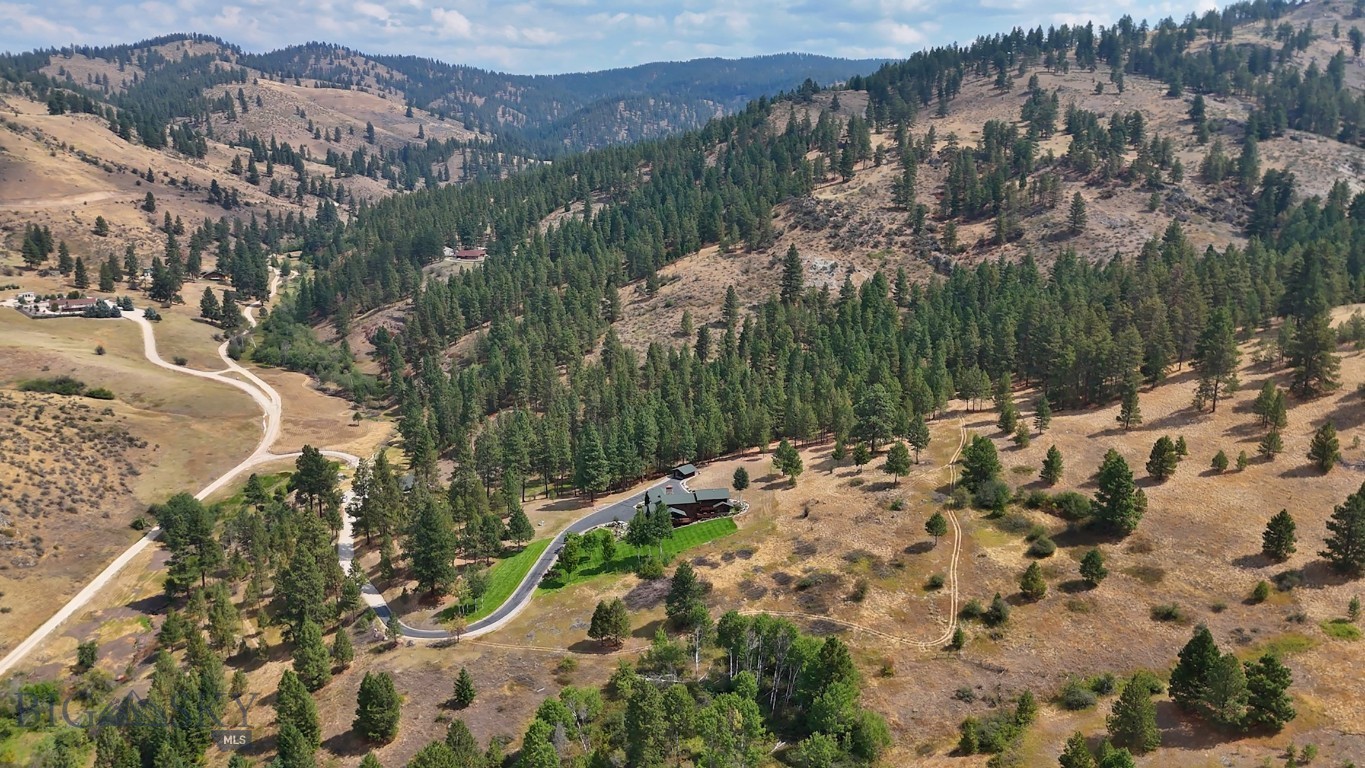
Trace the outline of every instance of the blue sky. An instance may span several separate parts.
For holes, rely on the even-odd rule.
[[[872,0],[657,0],[648,3],[607,0],[247,0],[0,0],[0,49],[14,51],[73,43],[100,44],[130,41],[172,32],[191,31],[216,35],[255,51],[313,40],[336,42],[367,52],[412,54],[510,72],[541,73],[593,70],[655,61],[799,51],[837,56],[902,58],[915,50],[1021,26],[1084,22],[1108,25],[1124,13],[1153,20],[1213,7],[1212,0]]]

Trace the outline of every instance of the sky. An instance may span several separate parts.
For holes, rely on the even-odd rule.
[[[853,58],[903,58],[924,47],[959,42],[1020,26],[1085,23],[1110,24],[1124,13],[1151,20],[1212,8],[1213,0],[661,0],[626,2],[615,0],[282,0],[0,0],[0,49],[13,52],[64,45],[125,43],[173,32],[199,32],[216,36],[256,52],[309,41],[338,43],[368,53],[409,54],[514,73],[552,73],[604,69],[657,61],[719,56],[728,58],[793,51]]]

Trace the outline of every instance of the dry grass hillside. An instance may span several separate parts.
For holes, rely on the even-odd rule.
[[[230,120],[222,113],[212,114],[213,135],[206,158],[192,158],[171,150],[155,150],[119,138],[101,117],[77,114],[49,115],[46,104],[14,93],[0,95],[0,252],[17,252],[25,224],[48,225],[57,239],[66,239],[76,255],[121,251],[129,241],[145,253],[159,250],[165,237],[157,229],[167,211],[191,224],[209,218],[261,215],[266,211],[313,215],[318,199],[309,196],[300,205],[288,197],[269,196],[269,177],[254,186],[230,170],[235,157],[245,163],[249,151],[229,146],[241,132],[308,150],[311,160],[304,165],[310,177],[331,178],[334,170],[322,162],[330,149],[348,155],[364,145],[369,152],[394,150],[418,142],[419,125],[425,138],[467,140],[477,134],[418,109],[408,118],[400,95],[328,87],[315,80],[275,82],[253,71],[241,89],[249,107]],[[111,94],[142,74],[136,64],[118,64],[74,54],[55,58],[44,73],[89,87],[107,77]],[[154,47],[167,58],[204,54],[232,57],[230,52],[211,42],[178,41]],[[358,200],[378,198],[392,193],[386,182],[359,175],[337,180]],[[229,212],[207,199],[213,181],[237,193],[244,207]],[[104,216],[111,228],[107,239],[93,236],[95,217]],[[210,88],[208,98],[237,95],[238,85]],[[157,198],[157,211],[151,214],[138,208],[149,190]],[[445,165],[452,179],[460,179],[460,157],[458,153]],[[341,131],[340,142],[315,138],[310,124],[321,132]],[[282,167],[277,174],[293,192],[295,181],[293,171]],[[366,123],[375,126],[375,145],[366,144]],[[150,170],[157,177],[154,183],[141,178]]]
[[[906,212],[892,205],[892,184],[900,172],[895,162],[860,164],[853,179],[844,181],[831,171],[809,197],[781,203],[775,212],[776,241],[764,251],[720,253],[714,246],[677,261],[659,272],[666,284],[654,297],[646,297],[642,283],[622,293],[627,319],[616,329],[626,343],[640,349],[655,340],[672,338],[686,309],[697,323],[718,321],[725,288],[733,284],[745,304],[760,302],[776,290],[782,257],[789,245],[797,245],[805,265],[807,284],[837,290],[847,276],[858,284],[879,270],[889,275],[904,267],[911,278],[928,279],[937,263],[970,264],[997,258],[1017,259],[1028,253],[1045,262],[1066,247],[1095,260],[1132,255],[1176,219],[1196,249],[1245,243],[1246,206],[1226,187],[1212,187],[1199,181],[1198,168],[1210,145],[1199,145],[1188,116],[1192,94],[1169,98],[1166,85],[1139,77],[1127,76],[1123,93],[1117,93],[1106,72],[1035,70],[1041,89],[1059,94],[1058,132],[1039,146],[1039,155],[1064,156],[1071,139],[1061,129],[1068,104],[1102,115],[1140,111],[1146,120],[1147,134],[1171,138],[1185,178],[1159,190],[1157,210],[1148,210],[1152,191],[1134,183],[1093,181],[1064,171],[1058,207],[1027,206],[1019,213],[1022,236],[1001,247],[993,243],[993,216],[958,225],[959,253],[946,254],[941,247],[944,220],[936,216],[948,169],[941,152],[951,141],[962,147],[976,146],[986,121],[999,120],[1022,125],[1019,110],[1027,98],[1027,77],[1017,78],[1010,93],[995,89],[992,78],[969,77],[943,119],[925,109],[909,133],[918,140],[933,130],[937,155],[919,166],[916,199],[930,208],[924,233],[912,233]],[[1325,195],[1337,179],[1345,180],[1354,192],[1365,189],[1365,149],[1294,130],[1259,144],[1262,167],[1293,171],[1299,196]],[[1351,58],[1347,32],[1353,24],[1365,28],[1365,20],[1349,18],[1352,4],[1338,0],[1296,8],[1284,21],[1298,28],[1311,23],[1319,36],[1295,61],[1303,68],[1316,61],[1320,68],[1340,48],[1347,52],[1346,83],[1358,89],[1365,81],[1365,58]],[[1240,99],[1206,98],[1207,113],[1229,156],[1236,157],[1251,103]],[[775,112],[772,129],[781,130],[790,117],[815,121],[836,95],[826,91],[809,104]],[[1068,232],[1068,203],[1077,191],[1086,202],[1088,223],[1078,235]],[[841,118],[865,110],[866,93],[838,92]],[[1265,42],[1257,25],[1239,27],[1238,40]],[[871,138],[894,158],[894,138],[889,131]],[[1340,25],[1338,40],[1329,35],[1333,23]]]

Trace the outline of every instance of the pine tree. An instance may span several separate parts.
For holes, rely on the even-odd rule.
[[[1220,449],[1213,458],[1211,464],[1213,471],[1220,473],[1226,471],[1229,465],[1229,460],[1225,452]]]
[[[732,487],[737,491],[744,491],[749,487],[750,479],[747,469],[743,467],[738,467],[732,475]]]
[[[277,720],[282,728],[286,726],[293,727],[314,750],[320,745],[321,732],[315,703],[300,679],[292,669],[286,669],[283,673],[277,691],[275,705]]]
[[[333,665],[339,669],[347,669],[354,660],[354,651],[349,632],[345,626],[337,628],[330,654]]]
[[[895,479],[895,484],[899,485],[899,477],[909,473],[911,466],[911,461],[909,451],[903,442],[894,442],[888,452],[883,469]]]
[[[1308,317],[1300,318],[1295,325],[1291,344],[1285,354],[1293,372],[1290,388],[1293,393],[1303,398],[1315,397],[1339,388],[1340,361],[1335,352],[1337,341],[1336,332],[1332,329],[1328,312],[1324,308]]]
[[[961,484],[974,494],[983,485],[998,478],[1002,470],[993,441],[975,434],[968,445],[963,451],[961,457],[962,468]]]
[[[1048,397],[1044,394],[1039,399],[1035,412],[1033,422],[1035,430],[1041,435],[1049,428],[1052,416],[1051,408]]]
[[[1243,722],[1246,727],[1278,731],[1295,718],[1296,714],[1292,701],[1287,692],[1292,682],[1292,673],[1273,654],[1267,653],[1255,662],[1247,662],[1245,666],[1247,699],[1247,708]]]
[[[785,304],[791,304],[799,299],[804,289],[804,267],[795,244],[791,244],[787,250],[783,264],[783,270],[780,281],[780,293],[781,301]]]
[[[1089,749],[1085,736],[1078,731],[1068,738],[1063,751],[1059,758],[1059,768],[1097,768],[1096,762]]]
[[[1156,724],[1156,709],[1146,684],[1137,676],[1127,681],[1106,722],[1113,742],[1142,753],[1160,746],[1161,736]]]
[[[401,715],[401,699],[390,675],[383,672],[366,672],[361,682],[357,696],[356,714],[351,728],[362,738],[372,743],[389,743],[397,736]]]
[[[854,465],[857,467],[860,474],[863,466],[871,460],[871,451],[865,443],[859,442],[854,447],[851,453],[851,459]]]
[[[627,765],[648,766],[662,765],[667,741],[667,720],[663,706],[663,697],[655,686],[648,684],[634,685],[628,700],[625,713],[625,752]]]
[[[469,766],[473,768],[485,762],[474,737],[463,720],[453,719],[450,723],[443,743],[451,752],[455,759],[457,766]],[[489,763],[490,767],[501,765]]]
[[[1201,411],[1206,403],[1211,403],[1212,411],[1216,412],[1218,401],[1226,395],[1236,391],[1238,386],[1237,369],[1240,362],[1240,354],[1237,349],[1232,319],[1227,309],[1220,306],[1212,312],[1207,323],[1196,344],[1192,366],[1200,376],[1194,402],[1195,408]]]
[[[453,701],[458,708],[465,708],[473,703],[477,694],[472,677],[465,666],[461,668],[454,686]]]
[[[1319,554],[1328,560],[1336,571],[1358,577],[1365,572],[1365,483],[1356,492],[1347,497],[1344,503],[1335,507],[1326,524],[1328,531],[1325,547]]]
[[[294,637],[293,662],[293,669],[308,691],[315,691],[325,686],[331,679],[330,664],[330,656],[324,642],[320,625],[310,620],[304,620]]]
[[[948,524],[946,519],[940,512],[935,512],[926,522],[925,529],[928,534],[934,537],[935,548],[939,539],[948,533]]]
[[[1085,201],[1078,190],[1072,198],[1068,220],[1069,225],[1069,229],[1072,234],[1078,234],[1085,229],[1087,221],[1087,214]]]
[[[611,479],[610,467],[596,429],[589,424],[583,430],[575,457],[575,485],[582,491],[588,494],[590,501],[594,500],[596,495],[604,491],[609,487]]]
[[[205,287],[200,304],[201,317],[213,322],[218,322],[221,318],[221,312],[217,298],[211,287]]]
[[[912,420],[906,436],[907,441],[915,452],[915,463],[919,464],[921,452],[929,446],[931,439],[930,431],[926,422],[921,414],[916,414]]]
[[[419,591],[437,594],[443,593],[454,581],[457,575],[454,562],[458,547],[458,541],[449,514],[424,492],[418,491],[421,495],[405,547],[412,573]]]
[[[1132,374],[1125,379],[1121,393],[1120,410],[1116,420],[1125,430],[1142,423],[1142,418],[1139,397],[1139,389],[1137,377]]]
[[[630,631],[629,615],[627,607],[619,597],[611,600],[599,601],[593,613],[588,632],[589,637],[607,644],[619,646]]]
[[[1023,574],[1020,581],[1020,590],[1022,595],[1029,600],[1036,601],[1041,599],[1046,595],[1047,587],[1039,565],[1036,561],[1029,565]]]
[[[534,537],[535,533],[534,528],[524,511],[518,506],[513,512],[508,522],[508,537],[518,545],[523,545]]]
[[[1272,430],[1259,442],[1257,450],[1259,454],[1268,460],[1273,460],[1279,453],[1283,451],[1283,443],[1279,430]]]
[[[1134,483],[1132,473],[1124,459],[1111,448],[1105,456],[1097,476],[1098,486],[1094,502],[1096,519],[1103,525],[1124,535],[1133,533],[1146,510],[1146,496]]]
[[[1266,427],[1269,423],[1278,390],[1273,380],[1268,378],[1264,381],[1261,389],[1252,404],[1251,411],[1259,416],[1261,425]]]
[[[684,623],[694,605],[700,602],[705,591],[705,586],[697,578],[692,564],[684,560],[676,569],[670,581],[670,588],[665,599],[665,611],[669,621],[682,630],[687,628]]]
[[[1204,713],[1208,694],[1210,678],[1221,655],[1212,635],[1206,626],[1200,625],[1180,652],[1178,661],[1170,676],[1169,691],[1172,700],[1180,707],[1188,712]]]
[[[1341,458],[1340,448],[1336,430],[1334,424],[1328,420],[1315,433],[1311,440],[1307,458],[1323,473],[1329,472]]]
[[[1231,652],[1220,657],[1215,663],[1209,675],[1205,706],[1209,716],[1216,723],[1227,726],[1236,726],[1241,724],[1244,716],[1247,700],[1247,680],[1242,664]]]
[[[1173,475],[1178,465],[1179,460],[1177,456],[1174,444],[1168,436],[1162,436],[1153,445],[1146,467],[1149,474],[1159,482],[1163,482]]]
[[[83,289],[89,287],[89,279],[86,267],[82,257],[76,257],[74,267],[74,272],[73,285],[77,288]]]
[[[784,438],[773,455],[773,466],[781,474],[788,477],[791,485],[795,486],[797,478],[803,471],[803,463],[798,451]]]
[[[282,723],[276,737],[277,759],[271,764],[277,768],[315,768],[316,764],[315,756],[316,746],[310,744],[305,736],[292,723]],[[167,764],[158,759],[153,768],[173,768],[184,765],[177,756],[176,764]],[[163,743],[164,751],[174,751],[169,740]]]
[[[1045,456],[1040,474],[1040,479],[1049,486],[1054,486],[1059,482],[1063,474],[1063,457],[1055,444],[1050,446]]]
[[[1085,553],[1081,560],[1079,572],[1083,580],[1092,587],[1098,586],[1108,574],[1107,568],[1105,567],[1103,553],[1097,548],[1092,548]]]

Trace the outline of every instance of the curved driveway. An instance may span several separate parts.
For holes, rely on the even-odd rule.
[[[554,538],[528,572],[511,596],[488,616],[470,624],[458,637],[476,637],[496,631],[506,625],[529,604],[540,582],[556,561],[558,551],[568,533],[583,533],[616,520],[629,521],[636,513],[635,505],[643,501],[644,490],[627,498],[598,508],[576,520]],[[343,526],[338,539],[338,554],[342,568],[348,573],[354,556],[354,540],[350,515],[343,515]],[[362,598],[381,620],[387,623],[392,614],[383,596],[370,582],[362,586]],[[411,627],[399,620],[399,630],[404,637],[427,640],[440,640],[456,638],[456,634],[442,629],[428,629]],[[666,477],[648,488],[655,488],[670,481]]]

